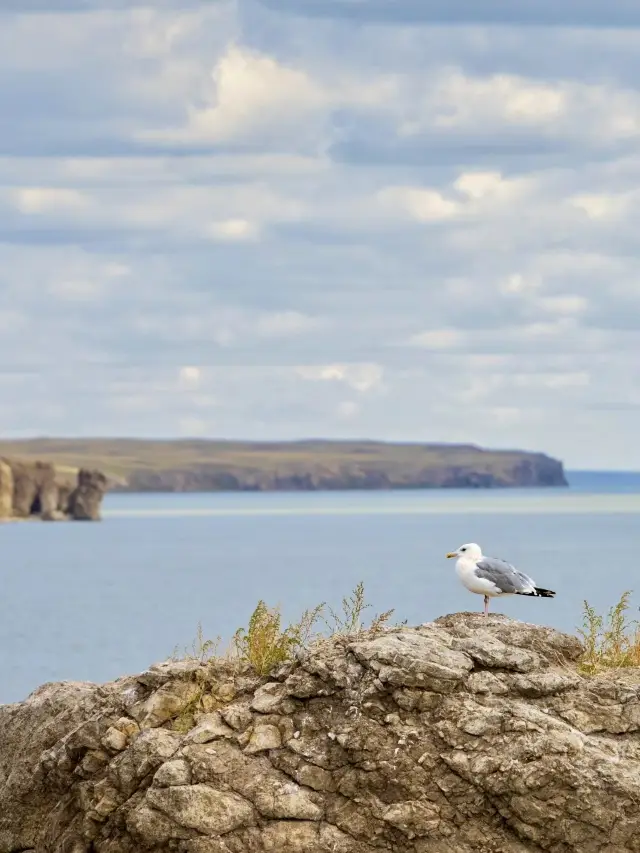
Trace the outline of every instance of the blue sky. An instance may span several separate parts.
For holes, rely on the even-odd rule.
[[[640,203],[640,8],[637,0],[543,2],[390,0],[158,0],[151,9],[120,0],[0,0],[0,430],[5,436],[63,435],[216,436],[271,439],[313,436],[455,441],[546,450],[575,467],[640,468],[640,253],[637,222]]]

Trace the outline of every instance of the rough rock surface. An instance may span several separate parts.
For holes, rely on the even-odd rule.
[[[74,520],[99,520],[101,503],[107,487],[107,477],[99,471],[84,469],[80,469],[76,487],[68,497],[68,513]]]
[[[0,460],[0,519],[12,519],[40,518],[44,520],[99,520],[102,499],[107,488],[107,479],[101,472],[80,469],[77,473],[59,469],[47,462],[30,462],[6,458]]]
[[[10,518],[13,513],[13,496],[14,486],[13,473],[11,467],[4,461],[0,458],[0,519]]]
[[[116,490],[140,492],[149,491],[176,492],[209,491],[284,491],[409,489],[420,488],[482,488],[567,486],[562,463],[543,454],[487,452],[476,449],[467,450],[461,458],[456,458],[456,447],[441,450],[439,461],[410,457],[393,461],[367,458],[367,448],[339,460],[328,460],[308,449],[293,459],[279,459],[277,455],[251,461],[251,445],[246,446],[244,465],[225,457],[223,452],[217,460],[188,467],[153,470],[143,468],[130,470],[124,484],[116,486]]]
[[[304,653],[265,680],[224,662],[166,662],[143,673],[102,686],[73,683],[43,685],[23,703],[0,707],[0,853],[133,853],[139,851],[194,853],[436,853],[618,853],[640,849],[640,671],[585,678],[576,671],[581,647],[574,637],[494,615],[457,614],[414,629],[405,627],[331,640]]]
[[[454,488],[565,487],[567,482],[562,462],[543,453],[513,450],[491,450],[468,444],[439,444],[399,443],[353,440],[315,440],[262,442],[197,439],[172,440],[48,438],[0,441],[0,456],[46,460],[53,462],[77,458],[85,459],[87,466],[109,471],[110,488],[117,491],[203,492],[214,491],[297,491],[318,490]]]

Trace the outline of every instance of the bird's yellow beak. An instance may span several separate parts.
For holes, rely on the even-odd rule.
[[[447,553],[446,557],[449,558],[454,558],[458,556],[457,552],[449,552],[451,553]]]

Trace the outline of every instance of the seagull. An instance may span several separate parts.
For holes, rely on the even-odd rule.
[[[537,587],[533,579],[518,570],[511,564],[501,559],[483,556],[480,546],[475,543],[469,543],[459,547],[456,551],[446,554],[447,558],[458,558],[456,564],[456,573],[465,587],[473,593],[484,595],[484,616],[488,616],[490,598],[506,595],[522,595],[554,598],[555,592],[541,587]]]

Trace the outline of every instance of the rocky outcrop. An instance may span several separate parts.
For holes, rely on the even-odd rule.
[[[5,460],[9,465],[13,474],[13,516],[20,518],[26,518],[32,515],[45,515],[54,513],[58,508],[56,473],[54,466],[43,462],[28,463],[15,460]]]
[[[68,496],[68,513],[74,520],[98,520],[100,516],[100,510],[103,497],[107,487],[107,477],[99,471],[80,469],[77,478],[77,485]]]
[[[0,458],[0,519],[8,518],[12,516],[13,512],[13,501],[14,485],[13,472],[8,463]]]
[[[16,519],[39,518],[46,520],[99,520],[102,499],[107,488],[107,479],[101,472],[81,469],[77,472],[58,469],[50,463],[37,461],[33,462],[5,458],[0,460],[0,519]]]
[[[574,637],[494,615],[457,614],[414,629],[404,627],[333,639],[313,647],[265,680],[230,662],[168,662],[104,686],[74,683],[44,685],[21,704],[0,707],[0,853],[132,853],[142,851],[193,853],[381,853],[619,853],[640,849],[640,674],[636,671],[586,679],[576,669],[581,647]]]

